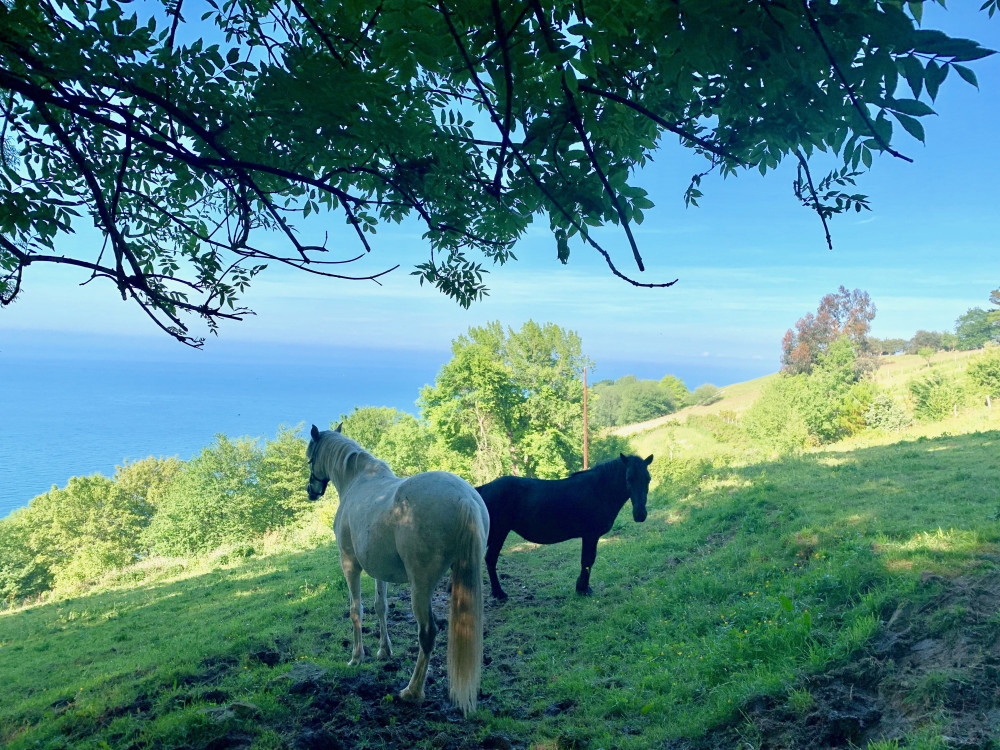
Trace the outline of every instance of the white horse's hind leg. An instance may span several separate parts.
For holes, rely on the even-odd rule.
[[[361,628],[363,609],[361,598],[361,588],[360,577],[362,570],[357,560],[342,554],[341,559],[342,568],[348,586],[350,601],[350,616],[353,627],[353,642],[354,646],[352,656],[348,663],[349,666],[355,666],[361,663],[364,657],[364,650],[361,637]]]
[[[383,659],[391,658],[392,654],[391,644],[388,633],[386,620],[387,616],[387,601],[386,597],[387,589],[387,585],[386,581],[376,579],[375,610],[378,618],[380,629],[380,646],[376,658]]]
[[[418,636],[420,647],[416,664],[408,685],[400,693],[400,698],[407,701],[418,702],[424,700],[424,683],[426,678],[429,656],[433,648],[437,630],[431,610],[430,603],[433,586],[414,582],[412,586],[411,600],[413,613],[418,625]]]

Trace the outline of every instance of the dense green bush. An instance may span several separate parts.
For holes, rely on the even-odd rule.
[[[913,421],[905,407],[901,404],[887,392],[881,391],[875,394],[864,413],[865,424],[871,429],[887,432],[897,432],[909,425]]]
[[[276,440],[266,442],[262,449],[259,440],[246,438],[231,440],[223,435],[216,436],[216,442],[187,463],[171,485],[143,536],[144,545],[150,554],[171,556],[204,553],[221,545],[238,543],[286,523],[308,506],[304,488],[308,480],[308,470],[305,458],[305,441],[288,430],[281,430]]]
[[[747,435],[735,413],[728,411],[723,411],[717,414],[691,415],[687,417],[686,422],[688,426],[703,430],[711,434],[713,438],[721,442],[733,445],[738,445],[746,441]]]
[[[939,420],[949,415],[956,408],[964,403],[965,392],[961,382],[947,378],[939,373],[932,373],[925,377],[913,379],[906,384],[913,403],[913,411],[916,418],[923,420]]]
[[[610,434],[592,436],[589,442],[588,459],[591,467],[617,457],[621,454],[635,454],[635,449],[627,437]]]
[[[386,462],[397,476],[404,477],[431,470],[447,470],[466,477],[470,476],[468,458],[453,450],[425,423],[419,421],[412,415],[392,408],[382,407],[355,408],[349,415],[341,415],[343,433],[355,440],[374,456]]]
[[[1000,347],[990,347],[982,354],[971,360],[968,366],[967,375],[970,382],[979,392],[992,398],[1000,397]]]
[[[112,480],[98,474],[86,477],[71,477],[64,488],[53,488],[0,522],[0,596],[8,600],[34,596],[52,588],[67,589],[95,580],[110,570],[131,564],[144,554],[141,537],[166,489],[181,466],[177,459],[150,458],[119,466]]]
[[[744,414],[742,421],[742,426],[749,441],[758,446],[782,453],[789,452],[804,447],[809,439],[809,430],[805,420],[797,407],[803,376],[783,376],[767,383],[758,397]]]
[[[692,393],[690,398],[690,402],[697,405],[709,405],[717,402],[722,399],[723,393],[721,389],[712,384],[706,383],[696,388]]]
[[[595,427],[607,427],[638,423],[674,412],[688,404],[691,395],[677,377],[668,376],[659,381],[653,380],[641,380],[630,374],[614,381],[608,380],[600,381],[592,387],[593,398],[590,404],[590,419]]]

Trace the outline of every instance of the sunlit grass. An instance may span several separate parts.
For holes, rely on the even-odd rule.
[[[504,733],[523,746],[649,748],[725,726],[744,727],[744,707],[762,695],[787,705],[794,716],[810,711],[806,679],[868,650],[899,601],[917,595],[922,576],[995,571],[1000,532],[996,455],[1000,431],[961,433],[957,427],[945,433],[843,446],[773,461],[750,457],[728,464],[707,464],[679,488],[666,479],[650,495],[648,520],[636,525],[627,506],[600,545],[592,576],[593,597],[576,596],[580,542],[546,546],[527,543],[512,535],[499,563],[511,601],[487,606],[483,704],[461,731],[470,736]],[[254,703],[261,715],[235,725],[253,736],[252,750],[287,746],[287,728],[299,721],[279,674],[304,661],[328,669],[325,679],[337,681],[359,673],[346,667],[347,596],[332,542],[283,551],[275,541],[264,556],[146,562],[145,581],[113,576],[91,593],[0,614],[0,738],[10,747],[206,747],[223,732],[198,711],[221,700],[207,688]],[[390,629],[405,668],[412,667],[413,623],[404,599],[390,614]],[[353,695],[335,709],[330,721],[355,722],[363,704]],[[941,686],[931,678],[920,689],[928,701]],[[381,667],[369,661],[359,671],[374,680]],[[364,576],[364,594],[369,613],[374,584]],[[262,663],[260,652],[280,654],[278,664]],[[374,648],[374,629],[365,634],[367,647]],[[931,748],[935,735],[917,738]],[[441,646],[433,664],[442,671]]]

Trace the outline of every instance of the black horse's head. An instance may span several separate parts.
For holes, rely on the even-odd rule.
[[[317,476],[316,461],[316,454],[321,436],[320,432],[317,427],[313,424],[310,434],[310,441],[307,447],[306,456],[309,463],[310,471],[309,481],[307,485],[307,494],[310,501],[316,501],[324,494],[330,480],[328,477],[324,478]],[[338,425],[335,431],[340,433],[342,425]]]
[[[632,504],[633,519],[637,522],[645,522],[647,515],[646,502],[651,477],[647,467],[653,462],[652,454],[644,459],[637,456],[620,454],[620,461],[625,465],[625,476],[627,491]]]

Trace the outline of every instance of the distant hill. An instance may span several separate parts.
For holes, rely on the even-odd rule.
[[[614,435],[627,436],[649,431],[671,422],[684,422],[689,417],[730,412],[737,415],[749,407],[758,396],[765,384],[778,377],[779,373],[769,375],[721,388],[722,399],[709,405],[698,405],[686,407],[673,413],[638,423],[609,428],[609,432]],[[930,358],[930,363],[921,356],[906,354],[880,357],[878,361],[879,366],[874,376],[875,382],[902,395],[907,381],[925,370],[931,370],[944,375],[961,373],[971,358],[982,352],[982,350],[938,352]]]

